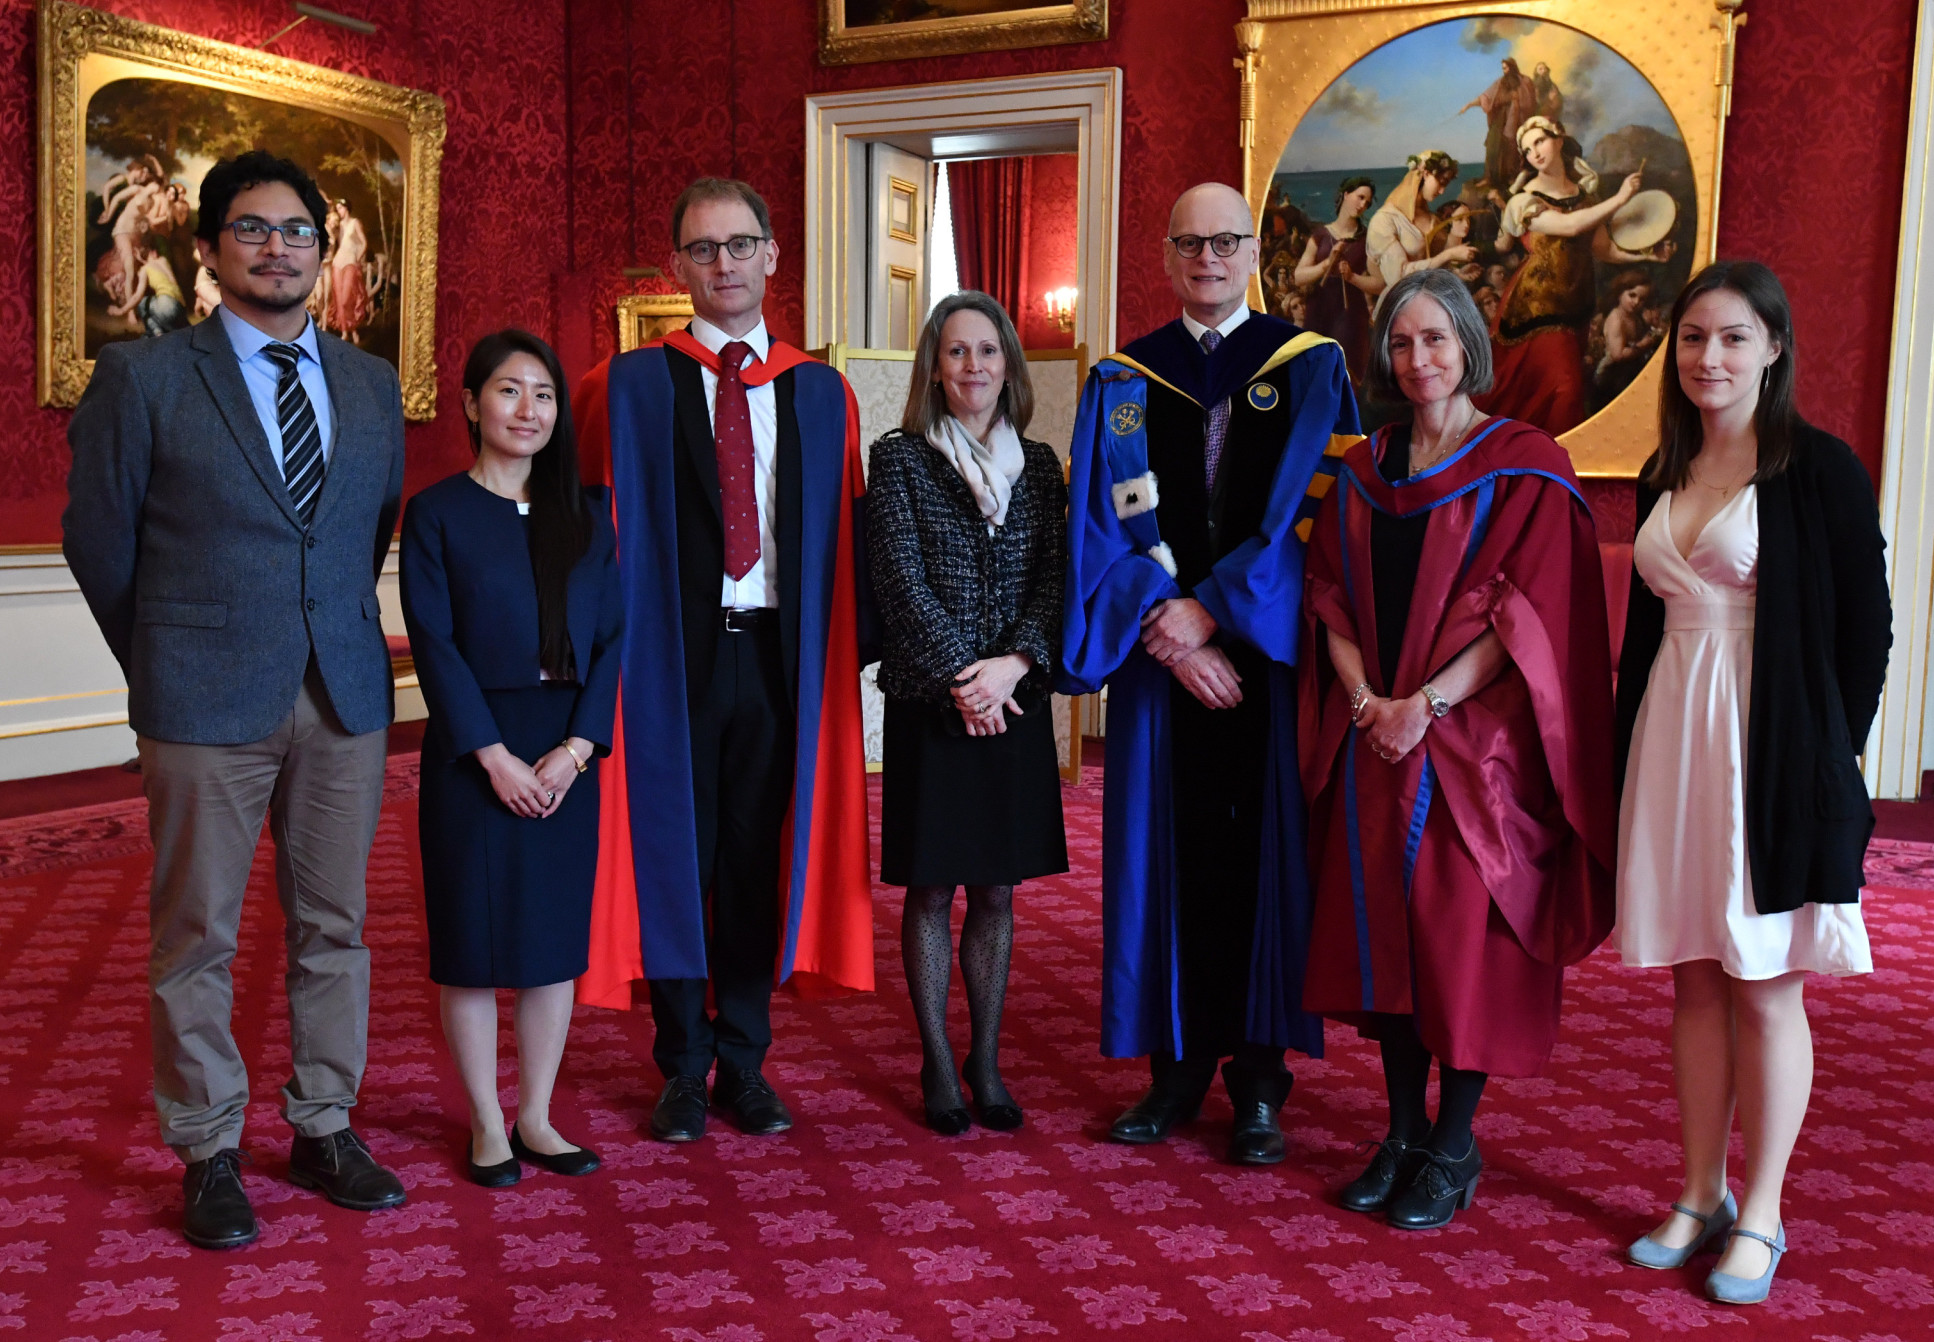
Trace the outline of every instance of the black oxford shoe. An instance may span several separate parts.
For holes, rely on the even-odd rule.
[[[1393,1136],[1375,1144],[1376,1151],[1363,1173],[1342,1188],[1338,1196],[1339,1206],[1356,1212],[1369,1213],[1385,1210],[1396,1192],[1412,1183],[1427,1157],[1427,1150],[1420,1144],[1413,1144]]]
[[[1467,1209],[1472,1203],[1482,1164],[1474,1139],[1465,1156],[1454,1160],[1434,1151],[1427,1151],[1424,1164],[1409,1186],[1394,1196],[1388,1206],[1388,1223],[1395,1228],[1413,1230],[1433,1229],[1449,1224],[1458,1209]]]
[[[754,1136],[772,1135],[789,1130],[793,1125],[793,1119],[785,1104],[759,1071],[728,1073],[722,1070],[714,1092],[714,1102],[731,1111],[741,1132]]]
[[[703,1135],[706,1123],[707,1093],[703,1078],[684,1076],[669,1078],[656,1103],[649,1124],[650,1134],[658,1140],[673,1143],[697,1142]]]
[[[331,1202],[351,1210],[372,1211],[402,1206],[407,1195],[398,1177],[375,1161],[366,1144],[352,1129],[346,1128],[322,1137],[309,1137],[297,1132],[293,1138],[288,1179],[297,1186],[322,1192]]]
[[[1145,1095],[1115,1121],[1109,1132],[1110,1140],[1127,1145],[1149,1145],[1165,1141],[1173,1129],[1193,1121],[1200,1111],[1201,1097],[1176,1096],[1157,1087],[1152,1087]]]
[[[1285,1145],[1278,1118],[1278,1109],[1262,1099],[1235,1102],[1235,1120],[1228,1155],[1231,1164],[1261,1166],[1280,1164],[1285,1158]]]
[[[239,1166],[245,1158],[238,1149],[222,1149],[208,1159],[188,1164],[184,1174],[184,1235],[191,1244],[206,1249],[237,1248],[257,1240],[259,1228],[239,1176]]]

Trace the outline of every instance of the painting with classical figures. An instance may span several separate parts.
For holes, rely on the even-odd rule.
[[[1498,384],[1482,406],[1561,434],[1590,418],[1627,388],[1661,347],[1667,313],[1692,269],[1698,190],[1683,134],[1658,92],[1630,62],[1602,42],[1564,25],[1510,15],[1447,20],[1412,29],[1363,56],[1328,86],[1294,129],[1276,164],[1262,213],[1262,288],[1270,310],[1339,340],[1361,390],[1372,320],[1383,291],[1404,273],[1431,266],[1449,269],[1467,284],[1490,326]],[[1373,421],[1392,412],[1365,404]]]
[[[85,355],[91,359],[105,342],[163,335],[207,318],[220,301],[211,274],[197,262],[194,243],[201,178],[216,161],[259,146],[271,146],[312,173],[328,202],[328,248],[309,307],[318,326],[394,363],[399,361],[399,310],[405,167],[396,149],[371,129],[338,116],[211,87],[158,78],[127,78],[103,84],[89,99],[85,115]]]

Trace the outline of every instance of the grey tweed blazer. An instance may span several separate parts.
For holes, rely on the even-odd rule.
[[[67,434],[73,455],[63,524],[65,557],[129,684],[129,722],[138,734],[163,741],[226,746],[260,740],[276,728],[291,709],[312,656],[343,727],[358,735],[388,726],[394,688],[375,586],[397,519],[405,471],[399,378],[390,364],[323,333],[318,347],[334,407],[335,438],[310,527],[300,524],[222,324],[213,318],[167,336],[106,344]]]
[[[975,660],[1016,652],[1028,654],[1034,665],[1019,688],[1048,692],[1060,641],[1065,557],[1066,491],[1061,467],[1051,447],[1023,439],[1025,465],[1013,488],[1004,525],[991,534],[960,474],[924,439],[896,429],[872,444],[865,501],[867,546],[875,594],[885,627],[878,683],[886,695],[946,704],[958,671]]]

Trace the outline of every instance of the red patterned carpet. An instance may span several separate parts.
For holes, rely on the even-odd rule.
[[[0,826],[0,1342],[307,1342],[461,1337],[692,1342],[970,1342],[1017,1337],[1445,1342],[1705,1336],[1888,1342],[1927,1337],[1934,1322],[1934,991],[1912,965],[1934,948],[1934,847],[1877,844],[1867,911],[1879,972],[1812,989],[1820,1065],[1812,1119],[1789,1183],[1790,1256],[1769,1305],[1730,1313],[1697,1298],[1700,1270],[1656,1274],[1624,1266],[1617,1253],[1672,1196],[1677,1153],[1667,1041],[1668,977],[1597,956],[1569,979],[1566,1031],[1549,1078],[1495,1084],[1478,1121],[1488,1166],[1476,1206],[1446,1231],[1410,1236],[1331,1208],[1326,1192],[1359,1167],[1352,1143],[1381,1134],[1380,1082],[1372,1050],[1333,1030],[1331,1059],[1303,1066],[1286,1112],[1293,1158],[1277,1171],[1240,1171],[1218,1162],[1229,1110],[1219,1096],[1185,1140],[1148,1152],[1103,1143],[1104,1122],[1144,1084],[1142,1066],[1097,1058],[1099,773],[1066,794],[1076,874],[1022,890],[1005,1069],[1031,1120],[1022,1134],[935,1138],[918,1123],[917,1045],[897,969],[897,905],[883,890],[876,907],[882,990],[876,997],[776,1005],[772,1075],[800,1119],[783,1139],[750,1140],[718,1127],[696,1148],[654,1145],[641,1133],[655,1089],[648,1014],[581,1011],[558,1100],[560,1120],[605,1154],[606,1170],[583,1181],[531,1173],[516,1190],[492,1195],[461,1180],[462,1102],[439,1036],[422,943],[410,761],[398,760],[371,867],[372,1051],[358,1126],[412,1189],[408,1207],[370,1217],[342,1211],[281,1181],[288,1143],[274,1105],[288,1040],[266,845],[237,968],[237,1023],[255,1083],[246,1178],[265,1228],[259,1244],[227,1255],[192,1251],[177,1236],[178,1165],[157,1140],[147,1101],[145,990],[147,855],[139,801]]]

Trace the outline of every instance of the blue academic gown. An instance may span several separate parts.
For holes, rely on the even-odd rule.
[[[1140,647],[1140,618],[1158,601],[1190,595],[1219,622],[1218,640],[1246,645],[1267,662],[1267,686],[1245,685],[1245,693],[1269,695],[1261,855],[1244,1030],[1248,1042],[1321,1055],[1322,1022],[1300,1010],[1312,905],[1304,845],[1306,814],[1297,769],[1295,674],[1305,547],[1316,507],[1335,481],[1338,457],[1359,434],[1356,408],[1339,345],[1274,318],[1254,313],[1207,356],[1179,319],[1096,364],[1084,389],[1071,448],[1069,567],[1060,686],[1068,694],[1110,688],[1104,803],[1104,962],[1102,1052],[1107,1056],[1183,1055],[1184,1032],[1177,922],[1179,890],[1170,766],[1171,675]],[[1178,507],[1192,481],[1150,475],[1149,422],[1173,425],[1176,406],[1188,412],[1188,430],[1224,397],[1232,400],[1231,442],[1283,437],[1277,466],[1248,502],[1259,523],[1250,534],[1179,562],[1189,587],[1178,580],[1178,559],[1157,525],[1161,507]],[[1240,513],[1242,501],[1217,505]],[[1173,458],[1160,441],[1155,456]]]

